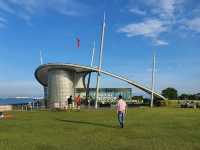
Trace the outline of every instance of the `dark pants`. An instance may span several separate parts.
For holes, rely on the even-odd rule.
[[[124,126],[125,114],[125,113],[120,111],[118,113],[118,120],[121,128],[125,127]]]

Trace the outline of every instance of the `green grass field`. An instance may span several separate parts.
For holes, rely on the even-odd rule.
[[[127,117],[126,118],[126,125],[124,129],[119,128],[117,124],[116,113],[115,111],[110,109],[92,110],[81,110],[81,112],[54,112],[44,111],[22,112],[10,112],[16,117],[11,120],[0,120],[0,150],[46,150],[66,150],[111,150],[178,150],[200,150],[200,110],[173,108],[156,108],[152,109],[146,108],[129,108]]]

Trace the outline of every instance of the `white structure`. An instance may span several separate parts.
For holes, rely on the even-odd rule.
[[[104,14],[104,20],[102,25],[102,29],[101,42],[100,48],[99,63],[97,77],[96,90],[96,94],[95,107],[97,110],[98,105],[99,91],[100,76],[100,73],[102,65],[103,52],[104,42],[104,37],[106,24],[105,21],[105,11]]]
[[[13,110],[12,109],[12,105],[0,105],[0,112],[9,111]]]
[[[155,79],[155,64],[156,58],[154,53],[153,57],[153,61],[152,74],[152,87],[151,100],[150,107],[153,107],[154,99],[154,94],[153,96],[154,91]]]
[[[56,69],[52,69],[48,71],[48,96],[49,104],[47,105],[53,105],[49,107],[53,107],[64,108],[66,104],[65,103],[67,99],[69,96],[74,94],[74,89],[73,80],[74,82],[73,76],[73,72],[71,72],[63,70]]]
[[[48,99],[47,102],[48,107],[53,108],[64,108],[66,104],[67,99],[71,94],[74,98],[76,92],[75,89],[78,88],[85,88],[85,78],[88,73],[95,72],[99,72],[98,68],[93,68],[91,67],[74,64],[45,64],[38,67],[35,72],[35,76],[39,83],[40,83],[45,87],[48,89],[46,94]],[[130,80],[127,79],[121,76],[113,74],[112,73],[101,70],[101,73],[121,80],[126,82],[150,94],[152,93],[151,89],[141,85],[134,81]],[[154,97],[162,98],[160,99],[164,99],[166,98],[154,91],[154,93],[153,91]]]

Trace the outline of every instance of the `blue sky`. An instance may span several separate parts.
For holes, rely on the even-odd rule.
[[[34,72],[40,63],[39,53],[42,49],[44,63],[55,62],[77,63],[85,65],[90,65],[91,50],[95,39],[98,51],[99,49],[101,26],[104,10],[106,13],[106,23],[105,44],[103,56],[103,69],[125,76],[147,86],[151,85],[152,52],[156,50],[157,59],[156,72],[156,90],[160,91],[165,88],[172,87],[178,89],[179,93],[196,93],[200,91],[200,68],[199,50],[200,44],[200,1],[193,0],[110,0],[36,0],[0,0],[0,84],[0,97],[11,96],[39,96],[43,94],[42,88],[37,82],[34,77]],[[101,82],[101,87],[130,87],[129,85],[117,80],[103,76]],[[80,48],[76,48],[76,38],[80,37]],[[96,53],[95,60],[95,64],[98,64],[98,56]],[[134,89],[134,93],[143,93]]]

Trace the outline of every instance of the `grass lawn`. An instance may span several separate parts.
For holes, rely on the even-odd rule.
[[[113,150],[181,150],[200,150],[200,110],[173,108],[156,108],[152,109],[146,108],[129,108],[124,129],[119,128],[117,124],[116,113],[115,111],[110,109],[92,110],[82,110],[79,112],[54,112],[44,111],[22,112],[10,112],[16,117],[11,120],[0,120],[0,150],[46,150],[63,150],[67,149],[72,150]]]

